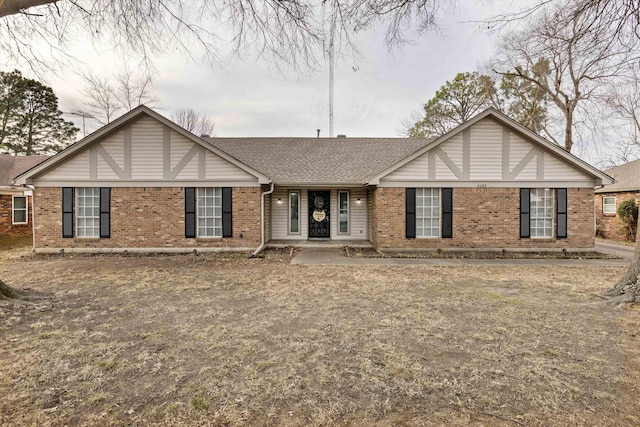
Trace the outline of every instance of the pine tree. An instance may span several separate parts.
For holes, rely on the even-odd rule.
[[[0,151],[12,154],[33,155],[42,155],[53,154],[60,151],[73,141],[78,130],[72,122],[66,121],[62,118],[62,113],[58,108],[58,99],[52,89],[35,80],[23,77],[18,70],[8,73],[0,72]]]
[[[423,111],[417,121],[406,132],[411,137],[419,137],[440,136],[468,120],[488,107],[492,107],[507,114],[512,118],[535,132],[553,140],[552,136],[546,131],[547,113],[547,95],[534,85],[527,81],[521,81],[513,77],[505,76],[496,81],[490,76],[476,72],[470,73],[458,73],[452,81],[448,81],[436,92],[435,96],[426,102],[423,107]]]

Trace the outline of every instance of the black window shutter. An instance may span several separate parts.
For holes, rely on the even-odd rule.
[[[452,188],[441,188],[442,202],[442,238],[453,238],[452,210],[452,206],[453,202],[452,197]]]
[[[406,188],[406,238],[416,238],[416,188]]]
[[[530,238],[530,188],[521,188],[520,191],[520,238]]]
[[[73,238],[73,230],[74,226],[73,215],[74,189],[71,187],[62,187],[62,238]]]
[[[223,230],[222,233],[222,237],[224,238],[233,236],[232,229],[232,187],[222,187],[222,226]]]
[[[185,238],[196,238],[196,194],[195,196],[196,190],[194,187],[185,187]]]
[[[111,188],[105,187],[100,188],[100,238],[110,238],[110,196]]]
[[[556,190],[557,205],[556,214],[556,237],[559,239],[563,239],[567,238],[567,188],[560,188]]]

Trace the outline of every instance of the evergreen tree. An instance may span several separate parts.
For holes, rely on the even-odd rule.
[[[442,135],[492,105],[492,96],[495,92],[495,87],[493,82],[489,77],[476,72],[470,73],[458,73],[452,81],[447,81],[423,107],[424,117],[420,118],[408,131],[410,137],[425,137]]]
[[[504,76],[498,82],[488,75],[472,72],[458,73],[452,81],[447,81],[423,107],[423,115],[406,131],[410,137],[419,137],[440,136],[468,120],[488,107],[492,107],[507,114],[512,118],[535,132],[551,137],[546,131],[547,113],[547,98],[545,93],[529,82],[519,80],[509,76]]]
[[[11,154],[34,155],[42,155],[53,154],[60,151],[73,141],[78,130],[72,122],[66,121],[62,118],[62,113],[58,108],[58,99],[52,89],[35,80],[23,77],[18,70],[7,73],[0,71],[0,151]]]

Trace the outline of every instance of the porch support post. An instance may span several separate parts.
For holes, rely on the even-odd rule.
[[[270,188],[270,190],[266,191],[261,194],[261,241],[260,246],[256,249],[252,255],[253,258],[262,251],[264,247],[265,243],[265,225],[266,227],[265,218],[265,197],[273,193],[275,187],[272,181]]]

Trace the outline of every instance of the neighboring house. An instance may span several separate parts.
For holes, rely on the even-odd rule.
[[[617,209],[623,201],[635,198],[636,202],[640,201],[640,160],[636,160],[604,171],[609,175],[615,179],[615,183],[595,190],[595,206],[597,230],[599,236],[609,238],[618,238],[622,237],[621,224],[617,215]]]
[[[492,249],[585,249],[594,248],[594,186],[613,183],[612,178],[491,108],[437,139],[375,138],[199,138],[148,108],[142,105],[17,178],[17,183],[35,186],[35,251],[154,251],[259,250],[263,243],[281,244],[312,239],[367,242],[380,249],[469,248]]]
[[[47,158],[47,156],[22,156],[0,155],[0,235],[22,235],[27,236],[32,234],[31,207],[31,189],[26,187],[13,185],[13,178],[33,167]]]

